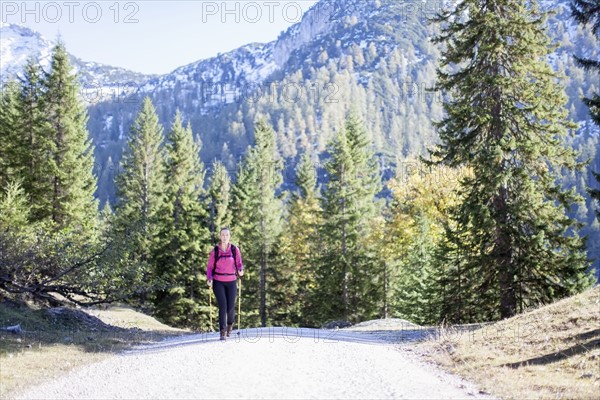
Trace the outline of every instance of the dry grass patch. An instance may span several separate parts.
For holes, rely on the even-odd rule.
[[[419,346],[434,361],[451,370],[474,381],[487,391],[502,398],[515,399],[600,399],[600,286],[583,293],[493,324],[471,331],[446,333]]]
[[[192,333],[164,325],[150,317],[126,307],[110,307],[103,309],[78,310],[63,308],[38,308],[29,304],[6,301],[0,303],[0,328],[20,324],[24,332],[20,334],[0,332],[0,399],[10,398],[12,394],[61,375],[79,366],[103,360],[118,352],[136,345],[158,342],[167,337]]]

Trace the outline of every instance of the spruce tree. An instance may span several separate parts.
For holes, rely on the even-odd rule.
[[[432,222],[426,213],[417,213],[411,222],[414,226],[414,234],[411,238],[411,245],[407,250],[407,255],[403,262],[402,272],[399,278],[395,311],[401,317],[417,324],[435,323],[437,317],[434,305],[438,303],[437,299],[432,296],[435,291],[431,289],[435,283],[433,276],[433,265],[432,258],[435,247],[435,238],[432,232]]]
[[[480,293],[479,304],[469,304],[488,311],[480,317],[488,319],[509,317],[528,307],[578,292],[590,284],[583,239],[576,235],[578,225],[566,215],[566,210],[579,198],[572,192],[564,190],[555,183],[562,169],[578,168],[575,152],[565,147],[563,138],[574,125],[567,121],[566,98],[546,60],[551,43],[544,29],[545,16],[534,2],[499,0],[491,1],[465,0],[456,4],[452,10],[442,12],[436,20],[443,23],[441,33],[434,41],[446,45],[438,72],[438,88],[448,94],[444,107],[447,115],[437,124],[441,144],[431,151],[432,163],[471,167],[474,175],[461,178],[464,201],[451,212],[456,225],[447,233],[447,241],[453,245],[444,257],[465,271],[470,278],[459,290],[459,294]]]
[[[1,88],[0,97],[0,189],[8,187],[9,183],[19,178],[19,174],[15,170],[19,164],[19,149],[17,145],[20,137],[18,126],[20,119],[18,111],[18,106],[20,87],[16,81],[11,81],[5,86]]]
[[[600,36],[600,0],[573,0],[570,5],[573,17],[582,25],[590,24],[592,32],[598,39]],[[592,119],[598,127],[600,124],[600,93],[593,93],[591,98],[584,98],[583,101],[588,106]],[[577,64],[587,70],[591,70],[600,74],[600,60],[595,60],[584,57],[576,56],[575,57]]]
[[[52,198],[49,194],[53,192],[53,183],[54,159],[52,155],[55,150],[52,130],[49,129],[44,98],[45,85],[43,80],[42,71],[36,59],[29,59],[24,69],[24,76],[20,80],[21,87],[18,106],[19,123],[16,130],[19,136],[13,143],[17,149],[17,161],[19,173],[23,180],[23,186],[30,199],[31,209],[31,217],[33,221],[50,221],[53,207]]]
[[[0,190],[0,230],[4,233],[16,234],[21,235],[25,232],[31,230],[29,220],[30,206],[29,208],[27,197],[21,185],[17,182],[12,182],[6,185],[6,189]]]
[[[36,59],[29,58],[17,82],[11,82],[3,90],[2,108],[0,112],[1,123],[0,128],[3,140],[0,158],[2,180],[19,179],[22,183],[22,187],[30,200],[30,218],[34,221],[43,221],[50,222],[52,211],[52,173],[55,169],[52,155],[54,151],[53,133],[49,128],[44,99],[45,85],[43,78],[43,73]]]
[[[33,236],[34,228],[29,221],[30,208],[26,194],[18,182],[12,181],[0,189],[0,297],[5,291],[14,293],[21,282],[26,282],[39,276],[28,261],[33,249],[37,249]]]
[[[111,225],[114,214],[109,202],[106,201],[99,215],[99,235],[105,236],[109,234],[111,229]]]
[[[385,242],[370,242],[366,239],[372,232],[383,228],[372,222],[377,221],[381,213],[381,203],[376,200],[376,195],[381,189],[381,179],[378,160],[373,151],[372,137],[366,129],[364,124],[358,117],[355,111],[351,111],[348,116],[344,125],[355,169],[354,173],[358,185],[353,189],[357,207],[354,211],[359,215],[358,224],[359,246],[354,255],[352,263],[351,284],[353,288],[350,298],[351,307],[357,318],[368,319],[379,317],[381,313],[381,305],[384,295],[383,290],[384,266],[379,255]]]
[[[94,288],[92,292],[111,301],[116,300],[120,301],[134,299],[155,288],[147,281],[145,274],[149,263],[142,263],[135,251],[135,238],[127,234],[134,230],[128,227],[125,233],[119,230],[124,226],[119,226],[118,215],[113,212],[108,200],[101,210],[99,220],[99,240],[101,251],[95,266],[94,275],[90,277]]]
[[[0,190],[0,296],[4,290],[13,294],[24,294],[29,298],[51,304],[58,305],[62,303],[53,295],[58,294],[79,305],[111,301],[122,298],[117,296],[115,280],[103,279],[114,271],[114,259],[100,267],[100,255],[106,252],[98,243],[90,241],[87,237],[81,238],[81,232],[64,230],[58,232],[42,228],[47,224],[32,222],[29,215],[30,208],[28,196],[18,183],[11,183],[3,194]],[[133,284],[129,279],[126,284],[129,288]]]
[[[158,233],[158,226],[157,215],[163,204],[164,199],[163,188],[165,177],[164,152],[162,148],[163,136],[163,129],[158,120],[155,109],[150,99],[146,97],[131,129],[127,148],[121,162],[121,170],[117,178],[117,184],[118,202],[116,206],[114,228],[117,234],[128,243],[128,258],[140,266],[139,274],[147,288],[156,286],[156,275],[151,267],[152,253],[155,247]],[[139,293],[143,302],[147,297],[147,293]]]
[[[157,292],[155,302],[156,312],[160,319],[172,325],[201,327],[207,319],[208,315],[199,315],[200,305],[206,298],[204,279],[200,279],[203,270],[209,233],[206,227],[207,214],[200,200],[203,193],[204,173],[203,166],[199,159],[200,143],[194,141],[191,127],[183,128],[181,115],[178,111],[172,126],[166,138],[165,155],[165,180],[163,184],[164,201],[158,216],[159,225],[158,242],[155,252],[154,260],[157,278],[166,286]]]
[[[378,281],[383,272],[381,269],[382,263],[373,256],[377,249],[369,249],[363,239],[369,235],[370,220],[376,216],[375,195],[378,190],[378,171],[373,159],[365,131],[358,120],[352,115],[347,120],[345,126],[329,145],[330,158],[325,165],[329,178],[324,191],[322,205],[324,215],[320,233],[324,249],[320,252],[319,269],[317,273],[318,286],[316,296],[322,306],[318,316],[322,319],[334,319],[355,320],[374,317],[377,311],[377,305],[383,297],[382,285]]]
[[[278,191],[283,179],[281,174],[282,164],[277,152],[274,131],[263,118],[254,123],[255,143],[248,151],[238,170],[237,179],[233,192],[232,207],[233,230],[232,235],[237,239],[244,256],[244,264],[248,267],[244,279],[248,281],[247,289],[243,294],[248,313],[245,317],[249,324],[256,323],[266,326],[268,319],[267,308],[270,301],[269,294],[268,281],[273,281],[273,268],[277,267],[274,262],[279,248],[278,244],[282,229],[283,205],[278,196]]]
[[[579,23],[584,25],[591,24],[592,33],[598,38],[600,37],[600,1],[596,0],[573,0],[571,7],[572,15]],[[595,124],[600,127],[600,94],[594,93],[591,98],[584,98],[583,101],[588,106],[591,117]],[[600,60],[596,60],[575,56],[577,63],[585,69],[595,71],[600,77]],[[600,190],[596,189],[590,188],[588,193],[598,202],[600,202]],[[600,174],[592,172],[592,174],[598,183],[600,183]],[[600,207],[595,214],[600,222]]]
[[[350,311],[349,296],[350,252],[355,249],[357,240],[358,215],[352,212],[354,207],[353,187],[358,185],[351,178],[355,169],[351,155],[345,130],[341,130],[333,141],[328,145],[328,150],[331,155],[325,166],[329,179],[324,190],[322,207],[324,214],[320,235],[322,239],[322,247],[329,250],[320,253],[319,266],[317,273],[317,302],[322,305],[318,315],[321,320],[336,319],[342,318],[348,320]]]
[[[97,185],[93,172],[94,161],[92,144],[86,127],[87,119],[87,111],[79,99],[80,87],[69,61],[69,56],[63,44],[59,42],[53,49],[49,72],[44,79],[43,107],[46,123],[44,128],[49,130],[48,137],[52,144],[46,148],[43,155],[50,158],[51,189],[50,196],[50,213],[52,222],[59,228],[82,229],[88,233],[96,228],[98,208],[94,195]],[[41,189],[36,181],[35,185],[37,190]],[[41,168],[40,164],[33,168]]]
[[[266,326],[269,318],[268,313],[268,307],[275,305],[269,297],[269,291],[268,287],[269,281],[274,286],[275,269],[279,267],[275,263],[279,250],[279,243],[283,225],[283,205],[278,193],[283,182],[282,169],[282,161],[278,153],[274,131],[263,117],[255,123],[255,144],[249,159],[250,168],[254,173],[255,183],[259,189],[258,208],[256,213],[255,228],[258,233],[258,241],[254,244],[258,251],[258,264],[260,283],[260,305],[259,309],[261,326]],[[246,249],[250,248],[247,244]]]

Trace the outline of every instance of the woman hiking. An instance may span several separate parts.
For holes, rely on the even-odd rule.
[[[237,289],[237,277],[243,276],[243,266],[241,254],[239,248],[230,243],[231,234],[229,228],[222,228],[220,232],[220,243],[210,252],[207,268],[207,279],[209,287],[211,286],[216,297],[219,311],[219,320],[220,340],[224,340],[230,336],[235,318],[235,305]]]

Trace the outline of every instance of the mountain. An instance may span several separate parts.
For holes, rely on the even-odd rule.
[[[45,68],[49,68],[50,55],[54,42],[47,39],[40,34],[27,27],[14,24],[1,24],[0,29],[0,82],[3,83],[11,79],[16,78],[29,58],[34,57]],[[153,78],[153,75],[147,75],[116,67],[109,66],[94,62],[87,62],[71,55],[71,62],[75,70],[79,75],[83,87],[82,96],[90,100],[100,101],[100,95],[104,92],[106,100],[110,98],[105,94],[113,93],[120,88],[136,85],[136,86]]]
[[[233,171],[237,159],[252,141],[252,122],[257,114],[268,114],[278,134],[281,154],[289,161],[294,160],[299,152],[308,151],[323,152],[328,139],[341,124],[347,111],[353,107],[365,121],[384,163],[395,162],[397,149],[405,156],[423,151],[426,143],[436,139],[430,121],[441,116],[441,98],[424,90],[434,82],[435,62],[439,53],[428,41],[432,29],[425,24],[425,16],[420,12],[407,13],[398,2],[369,0],[352,1],[324,0],[306,12],[301,22],[281,33],[275,41],[265,44],[249,44],[231,52],[184,66],[168,74],[154,78],[141,85],[126,101],[98,103],[90,107],[90,128],[100,149],[99,154],[102,163],[111,155],[113,162],[119,158],[111,146],[122,142],[144,96],[150,96],[157,106],[160,120],[168,125],[177,108],[204,142],[202,160],[223,159]]]
[[[294,166],[300,152],[310,152],[316,162],[327,156],[326,143],[342,125],[347,111],[354,109],[363,120],[374,144],[384,181],[397,172],[408,174],[417,168],[405,159],[425,152],[426,147],[438,139],[431,122],[442,118],[444,94],[429,90],[435,83],[435,70],[440,54],[439,49],[429,41],[437,28],[427,22],[440,9],[439,1],[349,0],[322,0],[305,13],[301,21],[280,34],[276,40],[265,44],[251,43],[230,52],[183,66],[166,75],[148,76],[72,58],[84,85],[91,89],[87,96],[89,117],[88,127],[96,146],[96,164],[101,204],[115,201],[114,179],[130,127],[145,96],[149,96],[156,106],[160,120],[168,130],[177,108],[203,144],[200,156],[208,167],[214,158],[224,161],[233,178],[237,161],[253,141],[253,122],[258,115],[267,115],[276,132],[279,151],[285,162],[285,188],[292,188]],[[588,96],[599,87],[597,77],[578,68],[574,63],[573,54],[582,54],[590,58],[600,58],[600,50],[591,32],[575,23],[571,17],[567,1],[545,0],[540,3],[544,9],[557,11],[548,20],[549,31],[558,46],[548,58],[554,69],[565,76],[561,78],[569,99],[567,106],[572,120],[580,123],[580,128],[569,139],[569,143],[591,161],[587,171],[564,177],[565,184],[574,187],[582,194],[591,180],[591,170],[600,171],[599,130],[590,121],[588,111],[581,101],[582,95]],[[2,75],[16,72],[28,54],[34,53],[47,58],[49,44],[41,36],[27,29],[10,25],[1,29]],[[586,225],[583,233],[590,235],[591,255],[600,260],[600,251],[591,244],[600,242],[600,226],[594,217],[593,206],[588,196],[585,203],[572,212]],[[324,170],[320,169],[320,180],[325,179]]]
[[[0,74],[3,82],[17,75],[22,69],[29,57],[37,57],[42,65],[47,68],[51,47],[51,43],[39,34],[28,28],[12,24],[0,25]]]
[[[347,111],[354,108],[366,123],[388,177],[399,161],[409,156],[423,153],[427,145],[438,139],[430,121],[441,119],[443,94],[428,91],[434,84],[439,50],[429,40],[436,28],[426,22],[439,10],[439,1],[398,2],[389,0],[323,0],[306,12],[301,22],[282,32],[276,40],[265,44],[249,44],[233,51],[183,66],[168,74],[155,77],[136,87],[130,87],[129,96],[116,101],[98,103],[90,106],[90,129],[99,147],[99,160],[103,166],[110,155],[114,164],[121,156],[115,149],[122,147],[129,127],[144,96],[150,96],[157,106],[160,120],[168,126],[178,108],[204,143],[201,155],[203,160],[222,159],[233,173],[236,160],[253,140],[252,123],[258,114],[268,115],[277,133],[280,153],[286,159],[289,173],[299,152],[307,151],[322,154],[328,140],[341,124]],[[580,100],[582,94],[589,94],[593,89],[593,77],[575,66],[572,55],[584,48],[589,55],[598,54],[593,37],[571,19],[566,1],[543,1],[543,8],[558,10],[549,20],[549,31],[560,45],[548,59],[556,70],[564,73],[572,120],[582,123],[579,136],[573,139],[574,145],[586,148],[588,139],[598,135],[597,128],[590,124],[587,109]],[[288,174],[286,182],[293,181]]]

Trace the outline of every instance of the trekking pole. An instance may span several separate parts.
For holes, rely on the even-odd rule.
[[[239,282],[239,286],[238,305],[238,336],[240,333],[241,324],[240,326],[241,313],[241,296],[242,284],[242,280],[240,277]]]
[[[213,322],[213,317],[212,298],[212,290],[209,289],[209,308],[210,324],[210,328],[211,332],[214,331]]]

